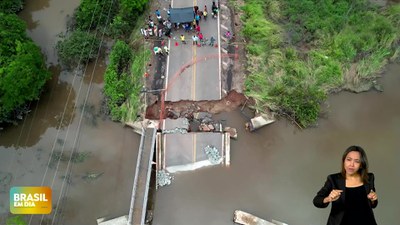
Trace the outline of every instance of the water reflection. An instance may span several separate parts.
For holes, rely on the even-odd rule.
[[[31,224],[37,224],[41,221],[51,224],[96,224],[96,219],[105,216],[114,218],[128,213],[136,159],[139,142],[139,137],[130,130],[99,115],[102,95],[104,64],[100,60],[97,65],[89,65],[84,76],[75,76],[71,73],[64,71],[60,72],[60,68],[51,66],[53,77],[46,85],[46,89],[38,102],[31,105],[32,112],[17,126],[12,126],[0,132],[0,224],[9,216],[9,191],[11,186],[50,186],[53,191],[53,213],[44,217],[40,215],[32,216]],[[21,14],[28,18],[29,28],[29,34],[35,42],[41,46],[42,52],[46,54],[48,65],[57,64],[54,48],[58,34],[65,31],[67,14],[72,15],[74,8],[78,6],[80,0],[52,0],[48,1],[34,0],[26,3],[38,6],[32,8],[26,7]],[[39,5],[43,6],[39,11]]]
[[[176,225],[193,224],[231,225],[234,210],[240,209],[269,220],[274,219],[295,225],[319,225],[326,224],[330,209],[321,210],[313,207],[312,200],[329,173],[339,172],[341,156],[346,147],[354,144],[362,146],[367,152],[371,171],[375,173],[377,190],[380,200],[379,206],[374,211],[379,225],[396,225],[400,219],[398,203],[400,199],[397,193],[400,188],[399,163],[398,165],[400,142],[400,91],[398,86],[400,82],[400,65],[389,65],[381,81],[385,91],[381,93],[375,92],[356,94],[343,92],[328,98],[325,118],[319,120],[319,127],[301,130],[284,119],[250,134],[244,130],[245,117],[239,112],[217,115],[215,119],[226,119],[228,125],[238,129],[238,140],[231,141],[231,166],[227,168],[217,167],[176,174],[172,185],[158,190],[156,199],[154,225],[172,224]]]
[[[0,135],[0,145],[6,147],[23,148],[35,145],[48,128],[55,127],[63,128],[69,125],[73,119],[74,115],[74,108],[75,90],[73,90],[71,85],[66,81],[58,79],[60,72],[60,68],[53,66],[49,68],[53,75],[51,80],[46,83],[44,91],[41,95],[40,100],[32,103],[31,106],[31,112],[21,121],[15,126],[8,126]]]
[[[29,35],[33,40],[37,44],[40,46],[46,58],[46,62],[50,65],[56,65],[58,59],[54,47],[58,40],[58,35],[63,32],[65,32],[65,25],[67,21],[73,13],[75,7],[79,4],[79,0],[70,0],[66,1],[60,0],[37,0],[33,1],[24,1],[24,10],[19,13],[19,16],[26,21]]]

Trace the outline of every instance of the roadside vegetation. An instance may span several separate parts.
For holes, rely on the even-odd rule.
[[[5,123],[12,123],[21,118],[27,111],[27,106],[30,102],[38,99],[47,80],[52,76],[47,70],[43,56],[39,48],[26,33],[26,23],[18,17],[15,13],[23,7],[21,1],[1,1],[0,6],[0,97],[0,124]]]
[[[97,52],[100,46],[100,37],[105,35],[107,42],[114,43],[109,54],[109,62],[104,77],[104,100],[106,108],[103,112],[110,116],[112,120],[119,121],[127,121],[136,120],[140,110],[141,102],[141,91],[143,84],[144,62],[148,60],[150,56],[150,52],[143,47],[143,43],[137,44],[131,44],[135,38],[143,39],[142,38],[131,34],[139,33],[136,23],[143,13],[147,6],[148,0],[83,0],[78,8],[76,9],[74,17],[70,24],[69,32],[61,37],[64,38],[58,42],[57,48],[61,63],[65,66],[69,68],[75,67],[83,63],[89,62],[99,56]]]
[[[7,225],[26,225],[28,224],[24,218],[20,215],[15,215],[17,216],[12,216],[8,218],[7,217],[6,224]]]
[[[270,109],[295,121],[301,127],[305,127],[315,124],[320,114],[320,104],[325,101],[329,93],[345,89],[356,89],[361,85],[375,80],[382,68],[387,64],[388,60],[398,58],[400,51],[399,45],[400,35],[400,5],[396,4],[385,8],[379,8],[371,4],[366,0],[357,0],[353,1],[341,0],[336,1],[328,0],[317,1],[313,0],[244,0],[244,5],[240,7],[242,15],[243,26],[242,33],[248,43],[246,45],[248,63],[247,67],[248,75],[245,84],[245,94],[255,100],[255,108],[261,112]]]
[[[135,120],[140,108],[140,93],[142,89],[143,59],[144,59],[143,54],[143,50],[136,49],[136,55],[129,45],[122,41],[118,40],[115,45],[114,45],[110,55],[110,62],[105,73],[105,81],[104,94],[107,96],[106,101],[112,119],[122,121]]]
[[[0,12],[7,14],[17,13],[18,12],[23,9],[23,0],[4,0],[0,1]]]

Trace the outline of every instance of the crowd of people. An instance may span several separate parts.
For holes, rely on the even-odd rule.
[[[189,37],[191,36],[193,45],[199,46],[199,47],[208,45],[211,46],[215,46],[216,39],[212,36],[208,39],[201,31],[201,25],[200,27],[201,20],[207,20],[208,12],[207,5],[201,10],[198,5],[193,7],[193,21],[189,22],[181,23],[172,23],[170,19],[170,14],[171,4],[168,10],[164,10],[167,12],[167,17],[163,17],[159,9],[154,12],[157,22],[157,23],[152,19],[152,15],[148,17],[147,26],[141,29],[141,33],[146,39],[151,38],[155,38],[162,39],[166,36],[170,39],[174,28],[174,32],[184,31],[180,36],[180,40],[182,44],[186,44],[186,38],[185,33],[190,33]],[[218,14],[218,7],[214,0],[211,6],[211,13],[213,18],[216,18]],[[163,52],[163,46],[156,46],[154,49],[154,53],[157,55],[163,55],[168,53]]]

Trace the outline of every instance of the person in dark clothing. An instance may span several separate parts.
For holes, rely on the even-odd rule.
[[[210,46],[214,46],[215,38],[212,36],[210,39],[210,43],[209,44]]]
[[[328,220],[327,225],[377,225],[372,208],[376,207],[378,203],[378,198],[375,192],[374,177],[374,173],[368,173],[368,160],[365,152],[360,146],[350,146],[344,153],[342,157],[342,168],[341,173],[332,174],[328,176],[324,185],[313,199],[313,204],[319,208],[326,208],[331,202],[332,204],[331,211]]]
[[[216,18],[218,14],[218,8],[214,0],[212,3],[212,12],[213,18]]]

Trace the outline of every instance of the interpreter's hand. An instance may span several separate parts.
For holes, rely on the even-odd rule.
[[[329,198],[329,202],[332,202],[338,200],[340,198],[341,194],[343,191],[344,190],[334,189],[333,189],[329,195],[328,198]]]
[[[378,198],[376,193],[372,190],[371,190],[369,194],[368,193],[367,198],[371,200],[372,201],[376,201],[377,199]]]

